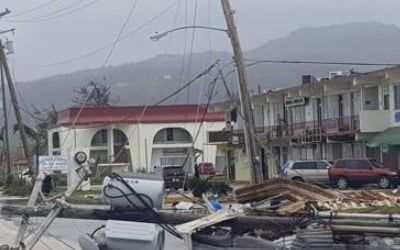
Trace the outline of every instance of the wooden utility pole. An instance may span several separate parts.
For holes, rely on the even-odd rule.
[[[28,142],[26,133],[24,125],[23,125],[21,113],[19,107],[18,101],[15,89],[13,82],[8,65],[6,55],[2,41],[0,40],[0,63],[2,66],[4,70],[6,79],[7,79],[7,83],[9,88],[11,101],[13,105],[14,111],[16,117],[17,123],[19,130],[24,151],[24,156],[27,160],[30,171],[32,174],[32,159],[30,158]]]
[[[261,163],[259,155],[260,150],[255,139],[255,124],[252,110],[251,99],[248,89],[248,84],[244,61],[243,53],[241,47],[237,30],[233,16],[234,12],[231,7],[229,0],[221,0],[221,2],[228,30],[228,34],[233,48],[234,60],[236,64],[238,77],[238,87],[241,106],[241,111],[244,124],[244,133],[246,148],[246,152],[248,159],[249,167],[250,165],[251,179],[252,183],[258,183],[262,181],[263,177]]]
[[[1,80],[2,96],[3,116],[4,124],[3,137],[4,153],[6,166],[6,170],[7,176],[11,176],[11,167],[10,152],[9,141],[8,120],[6,98],[6,94],[4,74],[4,69],[2,65],[0,63],[0,74]]]

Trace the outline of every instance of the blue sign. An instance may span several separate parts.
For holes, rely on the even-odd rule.
[[[395,122],[400,122],[400,111],[396,111],[394,115]]]

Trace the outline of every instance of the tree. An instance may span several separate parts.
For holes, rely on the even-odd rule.
[[[105,85],[98,83],[94,81],[90,81],[89,83],[82,87],[80,87],[74,90],[75,97],[74,95],[73,103],[78,106],[95,107],[103,107],[112,106],[116,101],[112,98],[111,87],[110,85]]]

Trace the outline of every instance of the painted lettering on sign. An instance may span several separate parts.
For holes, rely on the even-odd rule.
[[[39,171],[44,171],[48,172],[57,171],[66,171],[68,167],[68,157],[66,156],[57,155],[53,156],[39,156]]]

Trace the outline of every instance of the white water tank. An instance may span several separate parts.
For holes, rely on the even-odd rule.
[[[156,174],[130,173],[121,173],[121,175],[126,182],[139,194],[143,194],[141,197],[147,202],[149,198],[154,208],[162,208],[163,203],[164,199],[164,193],[165,189],[163,176]],[[143,203],[138,200],[138,198],[131,194],[131,192],[124,184],[119,181],[115,179],[110,179],[110,177],[106,177],[103,182],[103,187],[102,194],[106,202],[113,208],[128,209],[133,210],[135,209],[125,197],[112,198],[108,198],[104,193],[105,191],[108,196],[118,197],[123,194],[118,190],[121,189],[134,204],[140,208],[143,208]]]

